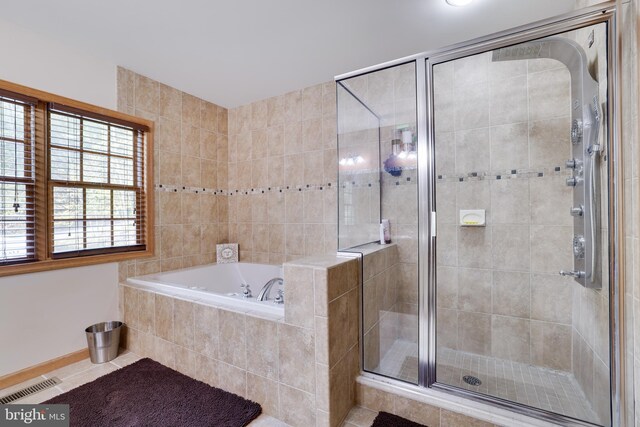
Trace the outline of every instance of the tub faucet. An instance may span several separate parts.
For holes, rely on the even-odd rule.
[[[265,301],[269,299],[269,294],[273,286],[278,283],[282,285],[283,283],[283,279],[278,277],[274,278],[273,278],[266,283],[262,288],[258,295],[257,300],[260,301]]]

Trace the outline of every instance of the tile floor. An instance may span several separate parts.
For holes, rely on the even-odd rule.
[[[41,376],[7,388],[0,390],[0,397],[3,397],[23,388],[39,382],[45,379],[53,377],[57,377],[62,381],[57,385],[11,403],[20,404],[35,404],[45,401],[65,392],[94,380],[103,375],[107,374],[134,362],[142,357],[130,352],[124,352],[111,362],[97,365],[92,364],[88,358],[84,360],[50,372]],[[263,414],[248,425],[251,427],[288,427],[288,425],[272,417]]]
[[[438,382],[498,397],[569,416],[599,423],[598,417],[592,409],[581,388],[572,374],[531,365],[444,348],[438,349],[437,367],[437,378]],[[415,383],[418,375],[417,344],[407,341],[397,340],[381,360],[377,372],[381,374]],[[473,375],[483,382],[477,387],[463,381],[464,375]]]

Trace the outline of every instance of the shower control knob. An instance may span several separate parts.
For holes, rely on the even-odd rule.
[[[578,169],[582,166],[582,162],[580,160],[576,159],[565,160],[565,167],[568,169]]]
[[[584,278],[585,276],[585,272],[583,271],[566,271],[562,270],[558,273],[562,276],[569,276],[575,278]]]
[[[583,206],[580,206],[576,207],[571,207],[570,212],[571,216],[578,217],[579,217],[583,216],[584,212],[584,210]]]
[[[574,187],[578,185],[582,180],[581,178],[577,177],[571,177],[566,179],[566,185],[572,187]]]

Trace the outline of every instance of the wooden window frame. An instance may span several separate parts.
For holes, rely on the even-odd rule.
[[[0,265],[0,277],[5,276],[106,263],[123,261],[154,256],[155,249],[153,163],[153,151],[154,122],[148,120],[60,96],[2,80],[0,80],[0,89],[37,100],[35,111],[36,128],[33,148],[34,164],[32,172],[35,177],[35,226],[36,260],[10,264]],[[52,254],[52,217],[51,202],[53,197],[52,188],[58,182],[49,178],[48,104],[57,104],[69,109],[76,109],[80,114],[89,113],[88,118],[95,117],[114,124],[132,123],[145,128],[144,178],[145,208],[144,234],[146,246],[144,250],[131,251],[129,247],[101,248],[102,252],[118,251],[117,253],[85,254],[80,256],[64,257]]]

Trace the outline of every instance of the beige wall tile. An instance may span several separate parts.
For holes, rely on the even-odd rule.
[[[464,312],[462,311],[458,313],[458,338],[457,347],[461,350],[484,355],[491,355],[492,340],[491,333],[491,315],[485,314]]]
[[[172,120],[161,116],[156,123],[154,144],[162,152],[181,153],[181,147],[182,137],[180,121]]]
[[[491,313],[492,295],[491,296],[492,274],[491,270],[469,269],[460,268],[458,271],[458,305],[461,310],[472,312],[478,312]]]
[[[154,298],[154,294],[150,292],[140,291],[139,296],[139,331],[147,333],[152,333],[155,329],[155,318],[154,313],[155,309]]]
[[[204,159],[208,159],[214,161],[218,160],[218,151],[219,145],[218,140],[219,136],[215,133],[201,129],[200,131],[199,150],[199,156]],[[226,143],[225,145],[225,153],[226,151]]]
[[[191,302],[178,299],[175,299],[174,304],[174,342],[183,347],[193,350],[194,348],[194,304]]]
[[[304,391],[311,393],[315,393],[315,369],[307,369],[310,366],[309,361],[315,360],[315,342],[313,330],[310,330],[285,324],[278,324],[279,356],[279,376],[280,382]]]
[[[370,387],[358,383],[356,391],[357,403],[363,407],[375,411],[383,411],[393,413],[395,405],[395,395]]]
[[[195,358],[195,378],[208,384],[214,387],[220,387],[221,385],[219,378],[219,364],[221,363],[214,359],[209,358],[201,354],[197,354]]]
[[[237,344],[231,346],[227,345],[219,346],[218,353],[219,359],[224,362],[235,366],[241,369],[246,369],[247,362],[246,359],[246,333],[245,320],[246,316],[243,314],[220,309],[218,312],[219,316],[219,338],[220,342],[233,342]]]
[[[570,104],[564,101],[570,98],[570,77],[568,69],[564,68],[529,74],[529,114],[530,120],[540,120],[570,115]]]
[[[219,340],[218,333],[219,327],[218,309],[214,307],[198,304],[194,304],[194,350],[210,358],[218,358],[218,352]]]
[[[165,295],[155,294],[155,335],[169,341],[174,341],[174,323],[173,310],[174,298]]]
[[[493,427],[493,423],[486,422],[476,419],[457,413],[445,410],[441,410],[440,419],[440,426],[443,427]]]
[[[531,318],[533,319],[566,324],[571,324],[573,310],[572,303],[572,294],[571,279],[562,277],[558,275],[551,275],[533,274],[531,284]]]
[[[247,393],[247,372],[244,370],[235,366],[222,362],[218,362],[218,378],[220,388],[243,397],[246,397]]]
[[[492,263],[491,248],[491,232],[492,227],[460,227],[458,231],[458,262],[460,267],[477,268],[482,268],[486,269],[491,268]]]
[[[182,119],[183,125],[200,127],[200,100],[193,96],[182,92]]]
[[[491,333],[492,355],[498,358],[525,363],[530,363],[530,348],[531,344],[530,331],[530,321],[527,319],[493,315],[492,318],[492,329]]]
[[[439,408],[399,396],[395,398],[395,414],[410,420],[414,422],[430,426],[436,426],[440,425],[440,408]]]
[[[176,347],[173,343],[164,340],[158,337],[153,337],[154,347],[154,352],[152,358],[162,364],[172,369],[175,369],[175,363]]]
[[[571,326],[545,322],[531,321],[531,359],[534,364],[554,369],[571,372],[572,368],[572,339]],[[574,343],[573,355],[580,357],[581,348],[576,348]],[[574,371],[580,367],[580,362],[577,366],[573,366]]]
[[[246,398],[260,404],[264,413],[275,418],[279,418],[279,401],[278,382],[251,373],[247,373],[247,389]]]
[[[171,226],[165,226],[161,227],[161,255],[163,259],[182,256],[182,225],[173,225]]]
[[[530,252],[530,243],[529,239],[530,233],[530,227],[527,225],[493,225],[492,230],[493,268],[500,270],[523,271],[529,271],[531,259]]]
[[[139,74],[135,74],[135,105],[137,109],[141,109],[148,113],[157,114],[159,107],[159,84],[153,80]]]
[[[530,283],[531,277],[529,273],[524,273],[501,271],[494,271],[492,288],[493,302],[492,312],[495,314],[525,318],[529,318],[531,311],[531,294]]]
[[[195,378],[196,372],[196,361],[197,353],[183,347],[179,346],[175,346],[174,350],[175,352],[175,360],[176,370],[190,377]]]
[[[279,383],[280,411],[280,419],[284,422],[292,426],[313,426],[316,424],[315,409],[315,402],[314,395]]]
[[[160,200],[160,220],[162,225],[181,224],[183,223],[181,194],[176,192],[159,192]]]
[[[202,128],[212,132],[218,132],[218,114],[220,108],[216,105],[205,101],[201,101],[201,108],[200,112],[201,124]]]
[[[159,84],[159,114],[172,120],[181,120],[182,104],[182,99],[180,91],[164,84]]]
[[[285,313],[285,321],[290,324],[306,328],[313,328],[314,323],[313,312],[308,311],[314,304],[314,270],[307,267],[298,267],[286,265],[284,268],[284,273],[286,284]]]
[[[491,198],[491,220],[493,224],[529,224],[531,220],[530,195],[529,188],[530,184],[528,179],[504,179],[490,182]]]
[[[522,122],[527,121],[529,112],[527,102],[528,98],[527,75],[522,75],[503,79],[491,83],[490,110],[491,125],[498,125]]]
[[[247,340],[246,344],[247,358],[247,370],[267,379],[277,381],[279,377],[278,329],[276,322],[266,320],[250,316],[246,316],[246,328]]]
[[[282,95],[267,99],[267,126],[270,127],[277,126],[283,123],[284,115],[284,96]]]
[[[340,425],[340,423],[347,415],[353,405],[355,400],[351,394],[351,382],[349,362],[349,358],[344,358],[331,369],[329,374],[330,388],[330,425],[335,426]]]
[[[124,304],[124,321],[130,328],[139,329],[140,325],[139,317],[140,307],[139,296],[141,291],[135,288],[128,286],[123,286]]]
[[[200,160],[198,157],[186,156],[182,155],[182,175],[183,185],[191,187],[201,187],[201,169]]]
[[[160,152],[159,159],[159,174],[160,184],[167,185],[177,185],[181,183],[182,179],[182,165],[181,158],[174,153],[166,152]]]

